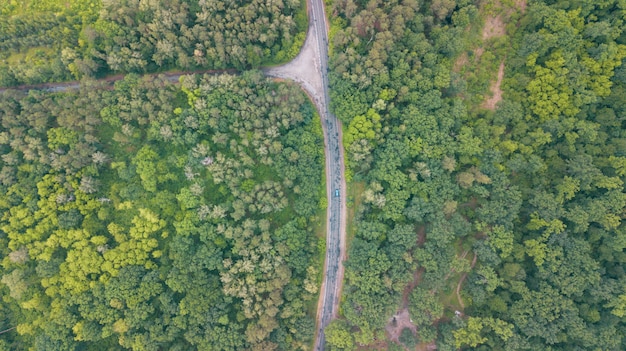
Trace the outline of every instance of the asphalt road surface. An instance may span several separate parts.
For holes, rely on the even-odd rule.
[[[324,329],[332,319],[337,316],[344,271],[342,263],[345,257],[346,209],[346,190],[344,174],[343,150],[341,142],[341,126],[336,117],[329,112],[328,108],[330,100],[328,86],[328,51],[327,24],[324,9],[323,0],[308,0],[309,27],[306,39],[302,49],[295,59],[284,65],[263,69],[266,74],[273,77],[290,79],[300,84],[314,101],[321,119],[324,132],[326,165],[327,195],[328,199],[326,253],[324,274],[318,306],[317,317],[317,326],[314,350],[324,350],[325,344]]]
[[[324,329],[332,319],[337,316],[344,271],[342,263],[345,257],[346,219],[346,189],[344,173],[344,167],[343,150],[341,142],[341,127],[337,119],[328,109],[330,101],[328,85],[328,40],[326,18],[323,0],[310,0],[310,18],[317,36],[318,50],[320,62],[319,68],[321,72],[323,93],[322,103],[319,107],[325,134],[326,154],[327,191],[329,197],[327,213],[328,222],[327,227],[326,258],[324,276],[318,308],[317,334],[314,350],[319,351],[324,350],[325,344]],[[339,196],[335,196],[338,189]]]

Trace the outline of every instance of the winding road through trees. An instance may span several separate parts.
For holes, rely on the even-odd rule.
[[[318,306],[317,319],[317,329],[314,350],[324,350],[325,344],[324,328],[328,325],[331,319],[337,316],[344,271],[342,263],[345,259],[346,243],[346,182],[345,184],[343,149],[341,143],[341,126],[336,117],[328,109],[330,102],[328,86],[328,30],[324,7],[323,0],[308,0],[309,27],[304,46],[298,56],[290,62],[284,65],[264,70],[267,75],[275,77],[291,79],[299,83],[308,93],[315,103],[319,113],[324,131],[326,164],[327,198],[328,196],[326,252],[324,274]]]
[[[317,313],[317,329],[314,350],[323,350],[325,346],[325,340],[324,329],[333,317],[337,316],[344,271],[342,263],[345,259],[346,243],[346,182],[345,184],[343,149],[341,143],[341,126],[336,117],[328,109],[330,101],[328,86],[328,31],[323,0],[308,0],[309,26],[307,37],[304,45],[298,56],[292,61],[285,65],[264,70],[267,75],[282,78],[287,78],[296,81],[309,93],[316,105],[321,118],[324,131],[326,164],[327,198],[328,196],[326,254],[324,273]]]
[[[342,263],[345,259],[346,243],[346,186],[344,172],[344,161],[340,123],[328,109],[330,102],[328,83],[328,29],[323,0],[307,0],[309,23],[308,33],[304,45],[296,58],[288,63],[280,66],[266,68],[262,70],[267,76],[295,81],[305,90],[314,102],[321,118],[325,143],[327,199],[328,197],[326,252],[323,280],[318,304],[316,337],[314,350],[324,350],[325,344],[324,328],[337,316],[344,271]],[[79,82],[63,82],[12,88],[21,90],[36,89],[58,92],[81,88]],[[194,73],[218,73],[233,72],[233,70],[221,70],[219,71],[189,72],[173,72],[164,75],[170,82],[177,82],[181,76]],[[102,80],[113,82],[123,79],[124,75],[117,75]],[[8,89],[0,88],[0,93]]]

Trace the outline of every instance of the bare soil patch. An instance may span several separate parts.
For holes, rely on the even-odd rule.
[[[264,68],[263,71],[269,76],[277,78],[290,79],[300,84],[307,93],[311,96],[313,101],[320,109],[320,113],[325,110],[322,108],[324,92],[321,75],[319,73],[320,69],[319,54],[317,51],[317,39],[312,30],[309,30],[302,48],[298,55],[291,61],[285,64],[279,66]]]
[[[405,328],[409,328],[415,335],[417,332],[417,328],[412,322],[407,308],[404,308],[391,318],[385,329],[387,334],[387,337],[390,342],[395,342],[400,344],[399,339],[402,332]],[[415,351],[432,351],[437,349],[436,345],[433,341],[432,343],[422,343],[416,346]],[[407,348],[403,346],[404,350],[408,350]],[[414,351],[413,349],[408,351]]]
[[[481,57],[484,52],[485,51],[483,47],[478,47],[473,50],[474,58],[474,60],[475,62],[479,61]]]
[[[493,17],[494,16],[489,16],[486,18],[482,33],[482,37],[483,41],[487,40],[494,37],[499,37],[505,35],[506,31],[505,24],[500,15]]]
[[[525,13],[525,12],[527,5],[527,0],[515,0],[514,2],[516,7],[520,10],[521,13]]]
[[[403,329],[408,328],[415,334],[417,330],[416,327],[411,321],[408,309],[406,307],[401,310],[395,315],[390,318],[388,323],[385,329],[387,332],[389,340],[395,342],[399,342],[399,337]]]
[[[501,89],[501,84],[503,79],[504,73],[504,59],[500,64],[498,72],[496,81],[492,83],[490,89],[492,96],[483,103],[481,107],[491,110],[495,110],[496,104],[502,100],[502,95],[503,93]]]
[[[423,343],[418,345],[416,349],[416,351],[432,351],[437,350],[437,347],[435,343],[433,342],[429,343]]]
[[[457,73],[459,73],[463,67],[464,66],[468,64],[469,64],[469,58],[466,52],[463,52],[456,60],[453,65],[453,69],[452,70]]]

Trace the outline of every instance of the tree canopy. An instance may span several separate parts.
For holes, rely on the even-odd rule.
[[[197,70],[233,68],[242,69],[255,68],[262,64],[286,62],[297,54],[304,41],[307,26],[306,5],[302,0],[253,0],[249,1],[161,0],[154,1],[126,0],[103,1],[99,0],[26,0],[22,1],[4,1],[0,6],[0,86],[52,82],[89,77],[98,77],[112,73],[143,73],[172,69]]]
[[[308,310],[317,298],[319,256],[317,238],[313,233],[322,194],[323,154],[321,125],[305,95],[289,84],[271,82],[256,70],[239,75],[185,76],[177,87],[160,78],[142,78],[130,74],[111,91],[87,84],[79,91],[54,94],[8,91],[0,96],[1,140],[0,221],[2,312],[1,329],[17,326],[17,333],[3,335],[3,347],[13,350],[73,350],[92,349],[173,350],[308,349],[312,341],[315,315]]]
[[[348,157],[348,175],[365,190],[357,193],[354,229],[347,261],[342,306],[342,328],[353,331],[354,344],[374,344],[385,338],[385,328],[393,328],[392,317],[407,307],[419,340],[443,350],[467,349],[488,350],[624,350],[624,245],[626,196],[624,179],[624,100],[626,44],[624,33],[624,4],[618,1],[532,1],[520,8],[512,2],[476,1],[342,1],[332,2],[331,102],[335,113],[346,124],[344,143]],[[482,104],[494,74],[481,65],[501,64],[505,67],[502,83],[503,99],[492,112]],[[483,24],[492,26],[504,17],[510,20],[500,39],[479,33]],[[411,331],[406,329],[395,342],[412,345]],[[339,322],[332,328],[335,344],[340,336]]]

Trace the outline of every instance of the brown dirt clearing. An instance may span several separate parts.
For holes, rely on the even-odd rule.
[[[503,93],[501,89],[501,85],[504,75],[504,59],[500,64],[498,72],[496,81],[492,83],[490,89],[492,96],[483,103],[481,107],[491,110],[495,110],[497,103],[501,101]]]
[[[461,71],[462,67],[468,64],[469,63],[469,59],[467,53],[465,52],[459,56],[454,63],[453,68],[452,70],[457,73],[459,73]]]
[[[500,15],[494,17],[490,16],[486,18],[482,33],[482,40],[485,41],[491,38],[498,37],[502,36],[506,34],[506,30],[505,25]]]
[[[390,318],[388,323],[385,329],[387,331],[389,340],[395,342],[399,342],[399,337],[401,333],[405,328],[409,328],[413,333],[416,333],[416,326],[412,322],[409,313],[408,308],[404,308],[395,315]]]
[[[485,50],[483,47],[478,47],[473,50],[474,56],[474,61],[479,61],[481,57]]]
[[[432,351],[437,350],[437,347],[435,343],[433,342],[429,343],[423,343],[418,345],[416,349],[416,351]]]
[[[527,5],[527,0],[515,0],[515,6],[519,9],[521,13],[525,13],[525,12]]]

